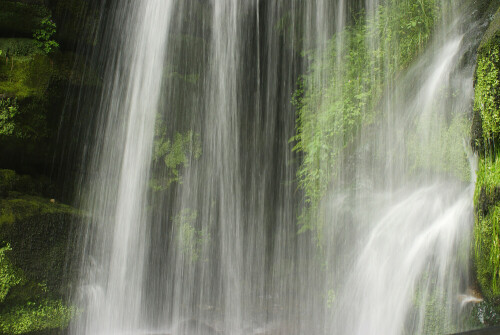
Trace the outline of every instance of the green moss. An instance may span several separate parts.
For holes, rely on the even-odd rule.
[[[0,303],[4,302],[7,295],[11,289],[11,288],[16,286],[22,282],[22,278],[13,266],[10,261],[5,254],[11,250],[10,245],[0,248]]]
[[[72,207],[41,196],[45,189],[50,189],[48,182],[42,178],[41,180],[35,179],[28,176],[21,176],[10,170],[0,170],[0,186],[5,190],[0,196],[0,243],[9,245],[11,249],[8,250],[9,260],[17,268],[22,270],[25,277],[31,281],[45,284],[52,293],[60,289],[61,285],[72,274],[64,271],[65,258],[71,250],[67,244],[70,230],[72,225],[78,223],[82,217],[82,213]],[[20,192],[28,192],[33,194],[26,194]]]
[[[19,190],[27,190],[37,194],[44,183],[27,176],[20,176],[10,170],[0,170],[0,184],[4,189],[0,204],[0,334],[22,334],[50,329],[63,329],[75,313],[74,308],[64,305],[61,299],[65,290],[64,285],[69,283],[72,273],[65,268],[66,256],[71,257],[71,247],[68,247],[68,239],[71,226],[82,218],[80,212],[71,207],[40,196],[20,193]]]
[[[0,248],[0,334],[22,334],[38,330],[64,328],[68,325],[69,321],[75,313],[75,309],[64,305],[60,299],[55,299],[51,298],[46,285],[37,283],[28,279],[23,271],[15,266],[6,255],[13,251],[8,243],[5,247]]]
[[[21,221],[29,217],[51,214],[78,214],[77,210],[67,205],[52,202],[48,199],[36,196],[26,195],[19,194],[16,198],[10,199],[0,199],[0,204],[3,209],[7,209],[14,214],[15,221]]]
[[[475,242],[475,261],[477,276],[482,292],[488,300],[492,300],[500,298],[500,283],[499,279],[500,263],[500,246],[499,242],[500,234],[500,160],[493,160],[489,157],[481,160],[477,175],[476,188],[474,196],[474,203],[476,211],[474,232]]]
[[[498,140],[500,131],[500,34],[496,33],[496,35],[488,40],[479,50],[476,74],[474,109],[480,113],[482,124],[482,132],[485,144],[491,149]]]
[[[46,300],[40,303],[28,302],[23,306],[18,306],[0,314],[0,330],[1,334],[22,334],[49,329],[62,329],[68,326],[71,319],[75,314],[76,311],[74,307],[67,307],[59,300]]]
[[[42,97],[48,86],[51,76],[54,71],[53,63],[46,55],[36,54],[32,56],[10,57],[5,61],[0,63],[0,91],[5,96],[14,96],[20,99],[35,96]]]
[[[0,206],[2,210],[0,218],[0,240],[11,245],[10,259],[16,267],[22,269],[30,280],[46,283],[51,290],[57,289],[65,280],[64,276],[69,275],[64,272],[65,258],[68,252],[67,243],[71,225],[81,220],[81,213],[69,206],[52,202],[48,199],[36,196],[18,195],[14,198],[0,199]]]
[[[0,38],[0,49],[2,52],[1,56],[3,56],[3,58],[12,56],[16,57],[23,56],[29,56],[40,52],[38,48],[34,39],[28,38]]]

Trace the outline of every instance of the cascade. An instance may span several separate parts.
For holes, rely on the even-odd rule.
[[[89,137],[81,204],[89,218],[81,233],[80,285],[71,294],[80,311],[70,328],[70,334],[402,334],[446,333],[463,329],[459,296],[467,290],[475,159],[469,154],[467,132],[473,92],[470,53],[476,42],[471,37],[481,24],[467,12],[472,6],[468,1],[436,0],[409,1],[283,0],[113,0],[101,23],[102,37],[91,58],[103,60],[103,84],[91,105],[98,109],[97,124]]]

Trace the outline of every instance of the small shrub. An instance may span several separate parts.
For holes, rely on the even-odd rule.
[[[19,106],[16,98],[7,98],[3,99],[0,99],[0,135],[13,135],[15,131],[16,125],[15,120],[19,113]]]
[[[47,17],[42,20],[40,24],[40,29],[35,30],[33,37],[37,41],[37,45],[44,53],[48,54],[56,50],[60,45],[55,41],[51,39],[56,32],[56,24],[52,21],[50,17]]]

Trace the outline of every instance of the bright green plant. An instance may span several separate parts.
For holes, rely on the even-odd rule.
[[[48,135],[47,123],[46,119],[45,110],[35,101],[20,106],[18,102],[17,98],[0,98],[0,135],[15,137],[21,139],[28,139],[33,140],[43,138]]]
[[[496,36],[489,41],[486,45],[482,47],[479,53],[476,72],[476,81],[475,92],[474,109],[480,112],[482,123],[484,141],[492,146],[493,142],[497,139],[500,132],[500,102],[499,98],[500,92],[500,36]]]
[[[60,46],[56,41],[52,39],[54,34],[56,33],[56,24],[52,21],[50,17],[46,17],[41,21],[39,29],[35,30],[33,37],[36,40],[38,48],[46,54],[48,54],[56,50]]]
[[[5,313],[0,314],[0,332],[4,334],[23,334],[31,332],[40,331],[46,329],[61,329],[66,328],[76,311],[74,307],[68,307],[58,300],[47,300],[39,303],[35,302],[28,302],[22,306],[18,306]]]
[[[67,326],[70,320],[75,315],[75,308],[64,306],[61,300],[52,300],[38,295],[41,292],[46,295],[47,289],[45,285],[41,284],[28,283],[23,271],[13,266],[6,254],[12,250],[9,243],[0,249],[0,308],[2,311],[0,314],[0,334],[20,334],[47,329],[63,328]],[[26,301],[21,304],[12,305],[7,303],[6,299],[9,293],[18,286],[22,286],[20,290],[27,290],[23,285],[34,286],[38,294],[30,296],[30,300]]]
[[[500,296],[500,204],[498,204],[500,197],[500,160],[487,157],[480,160],[477,173],[476,188],[474,196],[474,203],[476,211],[475,215],[474,236],[475,264],[479,283],[483,293],[487,299],[495,299]]]
[[[8,244],[0,249],[0,304],[4,301],[11,288],[21,283],[22,279],[21,275],[15,269],[5,254],[9,251],[13,249]]]
[[[335,34],[326,47],[316,51],[307,53],[311,63],[309,73],[299,79],[298,88],[291,99],[297,109],[296,134],[291,140],[295,142],[294,151],[302,153],[303,160],[297,174],[299,187],[304,190],[306,206],[300,217],[301,231],[312,228],[317,230],[319,239],[321,239],[322,220],[319,203],[340,172],[342,161],[353,148],[362,128],[374,123],[379,113],[379,103],[387,83],[395,78],[398,73],[408,67],[430,38],[439,8],[436,0],[421,0],[414,2],[399,0],[388,0],[381,3],[373,16],[367,17],[362,12],[354,24]]]

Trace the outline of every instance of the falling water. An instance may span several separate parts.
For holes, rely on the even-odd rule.
[[[161,73],[158,69],[162,68],[172,2],[151,0],[137,4],[124,2],[115,8],[117,12],[110,26],[119,31],[113,38],[115,43],[106,54],[108,58],[107,71],[100,105],[101,113],[101,122],[97,131],[102,138],[94,153],[88,199],[91,215],[92,235],[88,237],[86,248],[90,248],[83,263],[82,280],[85,292],[86,316],[75,325],[75,332],[83,332],[88,334],[113,333],[135,328],[140,324],[142,286],[147,242],[146,186],[149,173],[155,116],[160,93]]]
[[[349,50],[352,41],[340,33],[356,22],[349,13],[364,12],[368,29],[376,30],[383,18],[378,10],[383,1],[189,0],[115,0],[111,6],[102,41],[93,57],[106,59],[98,107],[99,120],[87,161],[88,178],[81,198],[90,217],[82,233],[82,258],[80,284],[74,299],[82,311],[70,329],[73,334],[385,334],[447,332],[461,329],[459,296],[467,289],[468,254],[472,217],[472,168],[461,172],[469,177],[461,180],[447,166],[452,159],[467,163],[468,144],[465,130],[456,137],[456,130],[466,129],[472,94],[472,66],[467,58],[475,43],[469,36],[478,28],[472,17],[464,18],[465,4],[442,0],[433,36],[412,63],[383,79],[383,95],[375,106],[378,120],[360,128],[345,160],[338,164],[343,172],[331,177],[317,209],[321,228],[300,229],[298,217],[308,205],[297,183],[297,171],[306,154],[295,153],[289,140],[295,135],[296,110],[290,101],[300,74],[307,74],[321,87],[349,80],[342,75],[333,78],[321,70],[332,59],[319,56],[327,52],[333,35],[336,50]],[[389,56],[398,48],[376,34],[366,38],[366,50],[381,50]],[[372,63],[388,69],[401,65],[387,57]],[[346,67],[340,51],[332,64],[340,75]],[[333,96],[344,94],[341,84],[333,87]],[[364,69],[374,78],[379,75],[373,67]],[[344,143],[333,143],[333,150],[344,150]],[[324,168],[330,163],[318,159],[317,168]],[[368,106],[360,111],[369,115]],[[387,7],[400,2],[389,1]]]

